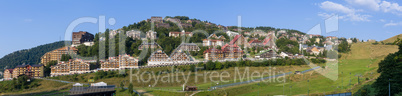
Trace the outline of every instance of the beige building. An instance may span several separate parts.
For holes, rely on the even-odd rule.
[[[117,57],[111,57],[106,61],[101,63],[101,69],[104,70],[108,70],[125,69],[129,69],[138,68],[138,59],[134,59],[136,58],[129,56],[131,55],[124,54],[126,55],[120,55]]]
[[[214,48],[209,48],[211,49],[208,49],[203,52],[204,56],[204,58],[206,61],[211,60],[223,60],[224,59],[224,55],[222,50]]]
[[[171,53],[170,57],[173,62],[176,63],[180,63],[178,64],[183,63],[190,62],[191,60],[190,56],[186,54],[186,53],[181,50],[175,50],[175,51]]]
[[[150,48],[150,49],[161,48],[161,46],[155,42],[153,43],[147,43],[143,42],[138,48],[138,50],[143,50],[145,47],[145,49]]]
[[[186,32],[182,31],[184,32],[169,32],[169,37],[182,37],[180,36],[192,37],[193,35],[193,33],[191,32]]]
[[[70,73],[74,74],[79,73],[77,74],[86,73],[90,72],[90,67],[89,63],[87,63],[83,61],[80,59],[70,59],[69,64],[70,69]]]
[[[181,43],[177,48],[178,50],[187,51],[199,51],[200,49],[196,44],[192,43]]]
[[[47,63],[54,60],[60,61],[63,54],[76,54],[78,50],[79,49],[77,49],[74,47],[63,47],[58,49],[45,53],[41,58],[41,63],[45,65],[45,67]]]
[[[165,53],[161,50],[159,50],[161,49],[157,50],[151,54],[151,55],[148,59],[148,65],[151,66],[162,65],[166,65],[173,64],[173,63],[170,57]]]
[[[67,63],[65,62],[59,62],[58,64],[51,67],[50,66],[51,70],[51,77],[55,76],[59,76],[66,75],[70,74],[70,72],[69,74],[70,70],[68,62]]]
[[[13,76],[13,70],[15,69],[6,69],[3,74],[4,80],[12,80]]]

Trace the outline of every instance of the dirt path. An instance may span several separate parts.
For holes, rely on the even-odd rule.
[[[151,94],[146,92],[145,90],[137,90],[137,92],[146,96],[155,96]]]

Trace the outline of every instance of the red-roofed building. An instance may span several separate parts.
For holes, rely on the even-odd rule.
[[[222,50],[214,48],[210,48],[208,49],[203,52],[204,54],[205,61],[206,60],[223,60],[224,59],[223,52]]]
[[[226,59],[237,59],[241,58],[244,53],[240,47],[235,44],[233,45],[226,44],[226,45],[221,48],[223,52],[225,60]]]
[[[244,37],[245,36],[240,35],[236,35],[230,42],[229,44],[234,45],[234,44],[239,45],[243,45],[243,46],[248,48],[249,47],[250,47],[249,43],[247,41]]]
[[[251,47],[254,47],[263,46],[263,45],[262,41],[258,40],[250,40],[249,43]]]

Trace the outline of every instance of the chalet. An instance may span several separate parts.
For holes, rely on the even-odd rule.
[[[157,38],[156,34],[157,36],[157,32],[150,30],[147,32],[146,33],[146,38],[152,39],[156,39]]]
[[[129,69],[138,68],[138,59],[134,59],[136,58],[129,56],[131,55],[124,54],[126,55],[120,55],[116,57],[109,57],[109,58],[106,62],[102,62],[101,65],[101,69],[104,70],[110,70],[125,69]]]
[[[244,53],[240,47],[235,44],[233,45],[226,44],[226,45],[221,48],[222,51],[225,59],[231,59],[229,60],[238,59],[242,58],[242,57]]]
[[[250,46],[250,45],[244,37],[245,36],[240,35],[236,35],[230,42],[229,44],[232,45],[238,45],[246,47],[244,48],[249,48]]]
[[[203,39],[203,46],[223,46],[224,44],[224,40],[227,39],[223,36],[222,35],[218,37],[218,36],[215,35],[217,34],[211,34],[207,39]]]
[[[151,54],[151,55],[148,59],[148,66],[164,65],[168,65],[173,64],[172,59],[165,53],[161,50],[159,50],[161,49],[157,50]]]
[[[178,64],[189,62],[191,61],[191,57],[181,50],[176,50],[172,52],[170,56],[171,60],[175,63],[180,63]]]
[[[4,73],[3,74],[4,80],[12,80],[13,78],[13,70],[15,69],[5,69]]]
[[[250,40],[249,43],[250,46],[253,47],[262,47],[263,46],[262,41],[258,40]]]
[[[211,60],[223,60],[224,58],[223,51],[219,49],[214,48],[210,48],[208,49],[203,52],[204,56],[204,58],[206,61]]]

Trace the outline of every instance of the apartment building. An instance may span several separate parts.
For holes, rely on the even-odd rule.
[[[175,50],[175,51],[171,53],[170,57],[173,62],[176,63],[183,63],[190,62],[191,61],[191,57],[181,50]]]
[[[204,58],[206,61],[211,60],[223,60],[224,58],[223,51],[220,49],[212,48],[210,48],[208,49],[203,52],[204,56]]]
[[[69,63],[67,62],[59,62],[58,64],[50,67],[51,69],[51,77],[56,76],[69,75],[70,73]]]
[[[69,62],[70,73],[73,74],[89,73],[90,71],[90,67],[89,63],[87,63],[80,59],[70,59]]]
[[[136,58],[129,56],[131,55],[124,54],[126,55],[120,55],[116,57],[108,57],[110,58],[106,61],[101,63],[101,69],[104,70],[110,70],[125,69],[129,69],[138,68],[138,59],[134,59]]]
[[[74,48],[76,47],[71,47],[65,46],[67,47],[64,47],[48,52],[44,54],[41,58],[41,64],[44,64],[46,66],[47,63],[54,60],[59,61],[60,61],[63,54],[76,54],[78,50],[79,49]]]
[[[31,65],[31,69],[30,72],[31,72],[30,76],[36,78],[40,77],[44,77],[44,66],[41,64],[37,64],[35,65]]]
[[[178,50],[187,51],[199,51],[200,49],[196,44],[192,43],[181,43],[177,48]]]
[[[151,54],[151,55],[148,59],[148,64],[149,66],[162,65],[166,65],[173,64],[172,60],[167,54],[162,51],[162,50],[159,49],[157,50]]]
[[[225,44],[227,45],[225,45],[222,47],[221,48],[222,51],[225,59],[229,59],[233,60],[234,59],[238,59],[242,58],[242,57],[244,54],[241,48],[235,44],[233,45]]]
[[[241,46],[241,45],[245,47],[245,48],[249,48],[250,46],[250,45],[243,35],[236,35],[230,42],[229,44],[233,45],[237,45]]]
[[[31,66],[29,65],[18,65],[18,67],[17,65],[15,69],[14,67],[14,72],[15,72],[12,77],[14,78],[18,78],[18,76],[23,75],[31,76],[30,75],[31,71],[30,73]]]
[[[73,32],[72,37],[72,44],[75,45],[79,45],[84,43],[85,42],[92,42],[94,38],[94,35],[88,32],[84,31],[80,31],[78,32]]]

